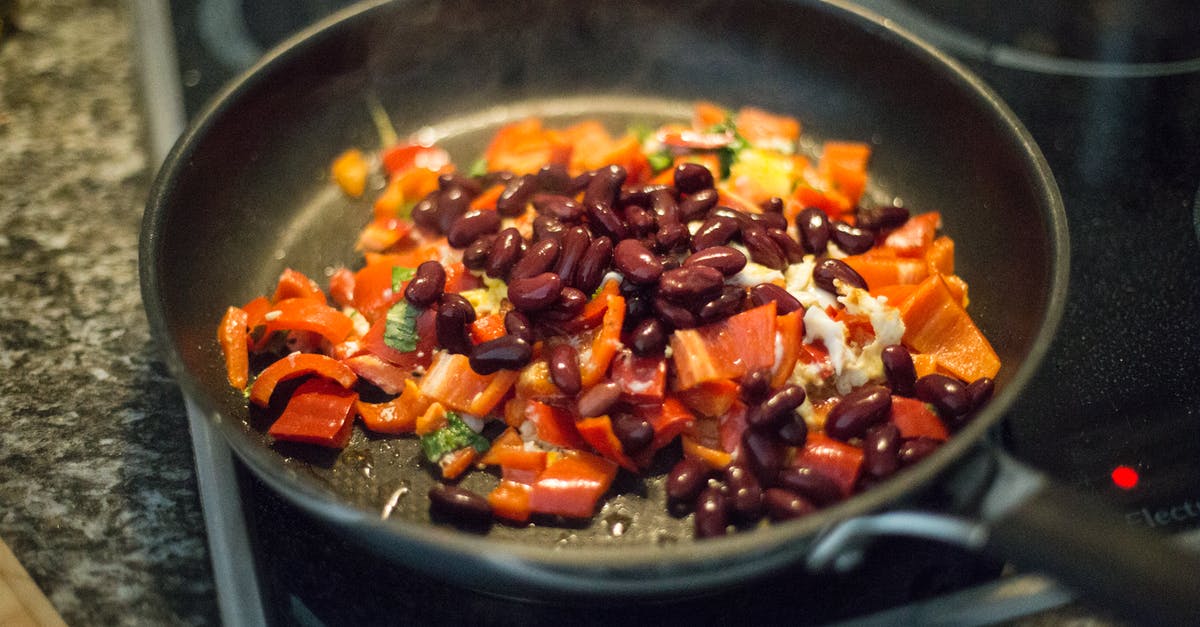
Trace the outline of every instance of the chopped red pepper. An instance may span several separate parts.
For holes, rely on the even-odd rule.
[[[279,277],[275,291],[271,299],[273,303],[292,298],[311,298],[323,304],[327,302],[326,296],[317,283],[302,273],[287,267]]]
[[[345,339],[353,329],[353,323],[350,318],[338,310],[314,299],[308,298],[289,298],[277,302],[265,316],[266,334],[270,334],[279,330],[302,331],[310,331],[318,334],[330,342],[335,344]]]
[[[610,417],[605,415],[577,420],[575,424],[576,429],[580,436],[600,455],[619,464],[631,472],[638,472],[638,465],[625,454],[623,445],[617,437],[613,429]]]
[[[717,323],[693,329],[676,330],[670,340],[680,390],[686,390],[702,382],[720,379],[739,379],[748,372],[771,367],[775,361],[776,304],[772,302],[737,314]]]
[[[906,439],[910,438],[923,437],[940,441],[944,441],[950,436],[944,424],[932,408],[921,400],[893,395],[890,418],[899,430],[901,437]]]
[[[245,388],[248,382],[249,372],[249,353],[247,339],[248,328],[247,324],[248,316],[245,310],[231,306],[223,316],[218,328],[218,340],[223,352],[226,365],[227,379],[231,386],[240,389]]]
[[[340,449],[345,447],[351,435],[353,410],[357,394],[328,379],[314,378],[302,384],[293,394],[283,412],[267,432],[277,440],[299,442]]]
[[[550,463],[532,486],[529,502],[531,511],[573,518],[584,518],[592,516],[600,498],[608,489],[616,475],[618,467],[616,463],[598,456],[576,450],[565,452]]]
[[[861,448],[833,439],[820,432],[813,432],[808,435],[806,443],[797,453],[793,465],[805,465],[811,467],[832,479],[839,487],[845,497],[850,495],[857,480],[863,463],[864,453]]]
[[[350,388],[357,381],[357,376],[352,369],[339,361],[325,355],[312,353],[292,353],[270,365],[258,375],[251,387],[249,400],[259,406],[267,406],[277,384],[283,381],[305,375],[314,374],[333,380],[345,388]]]

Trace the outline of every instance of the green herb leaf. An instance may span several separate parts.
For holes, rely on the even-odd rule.
[[[751,147],[750,142],[738,132],[734,121],[731,117],[707,130],[711,133],[732,133],[733,141],[727,146],[721,148],[717,151],[721,169],[721,178],[728,178],[731,166],[736,160],[739,153],[744,150]]]
[[[475,177],[479,177],[488,173],[488,165],[485,158],[480,158],[472,164],[468,170],[468,176]]]
[[[660,172],[671,166],[674,160],[669,150],[665,149],[657,152],[647,154],[648,162],[655,173]]]
[[[425,435],[421,436],[420,441],[423,452],[428,460],[436,463],[444,456],[452,452],[469,446],[474,448],[481,453],[486,452],[490,446],[490,442],[484,437],[476,433],[454,412],[447,412],[447,426]]]
[[[419,308],[411,306],[406,300],[401,300],[390,308],[386,316],[384,341],[387,346],[401,352],[411,352],[416,350],[418,338],[416,330],[416,321],[422,312]]]
[[[392,286],[393,292],[397,292],[400,290],[403,283],[412,279],[415,274],[415,269],[411,268],[397,266],[392,268]]]

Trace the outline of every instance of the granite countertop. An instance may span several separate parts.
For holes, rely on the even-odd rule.
[[[122,0],[42,0],[22,3],[16,30],[0,38],[0,370],[0,514],[0,535],[69,624],[208,624],[218,620],[183,402],[151,339],[140,299],[137,269],[138,234],[145,195],[154,166],[148,156],[132,58],[131,19]]]

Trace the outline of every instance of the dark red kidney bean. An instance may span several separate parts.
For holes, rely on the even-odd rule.
[[[464,248],[481,236],[497,232],[501,224],[501,219],[496,211],[488,210],[473,210],[465,213],[457,218],[451,226],[447,234],[448,243],[455,248]]]
[[[902,396],[910,397],[914,396],[914,386],[916,379],[915,367],[910,352],[901,344],[885,346],[881,355],[884,372],[893,393]]]
[[[577,410],[580,416],[584,418],[605,415],[614,404],[620,399],[621,389],[617,383],[610,381],[603,381],[582,392],[577,400]]]
[[[587,229],[582,226],[576,226],[567,230],[560,240],[560,252],[553,271],[561,277],[573,277],[578,264],[591,243],[591,237]]]
[[[796,222],[800,244],[807,253],[819,255],[825,253],[830,236],[830,228],[828,216],[825,212],[817,208],[810,207],[801,211],[796,218]]]
[[[715,246],[721,246],[727,244],[739,231],[739,225],[735,219],[721,215],[709,216],[691,237],[691,249],[695,252]]]
[[[874,233],[851,225],[843,221],[836,220],[831,223],[831,238],[843,252],[852,255],[864,253],[873,247],[875,240]]]
[[[437,230],[438,228],[440,213],[438,207],[437,200],[440,192],[435,190],[424,197],[414,205],[410,213],[410,215],[415,225],[432,230]]]
[[[718,296],[714,299],[704,303],[697,312],[698,319],[706,324],[722,320],[741,311],[746,298],[745,288],[735,285],[725,285]]]
[[[539,190],[556,193],[566,191],[571,182],[571,178],[565,166],[558,164],[549,164],[542,167],[536,175]]]
[[[768,213],[752,213],[748,214],[753,222],[769,231],[775,229],[786,232],[788,225],[786,218],[780,213],[766,212]],[[798,242],[795,247],[799,248]]]
[[[783,251],[786,258],[789,263],[798,263],[802,262],[806,254],[802,246],[782,229],[776,228],[768,228],[766,232],[773,242]]]
[[[586,189],[599,172],[598,170],[588,170],[576,176],[570,180],[565,191],[569,195],[573,196]]]
[[[786,270],[788,263],[788,259],[785,253],[765,231],[761,229],[742,230],[742,240],[750,254],[750,259],[756,263],[777,270]]]
[[[446,272],[440,263],[436,261],[426,261],[419,265],[405,289],[404,295],[407,301],[416,307],[423,308],[430,306],[441,297],[445,287],[446,279]]]
[[[766,400],[770,393],[771,372],[767,369],[757,369],[749,372],[742,377],[741,384],[740,397],[745,404],[752,406],[758,405]]]
[[[465,298],[458,294],[444,294],[441,298],[435,320],[435,327],[438,345],[453,354],[469,354],[472,346],[466,326],[473,323],[476,315],[473,306]]]
[[[777,391],[760,404],[752,408],[747,415],[747,421],[750,427],[760,429],[778,429],[806,399],[806,393],[803,387],[789,384]]]
[[[579,262],[572,283],[585,294],[592,294],[600,285],[611,263],[613,252],[612,240],[606,236],[601,236],[592,240]]]
[[[777,429],[777,435],[781,441],[790,446],[802,446],[807,442],[808,430],[807,423],[796,413],[792,412]]]
[[[532,324],[528,317],[523,313],[514,309],[509,311],[505,315],[505,328],[507,333],[532,344],[535,338]]]
[[[546,309],[540,312],[540,317],[545,320],[561,322],[567,321],[576,317],[582,312],[588,301],[588,296],[579,289],[567,286],[562,289],[557,300]]]
[[[772,521],[779,522],[799,518],[814,512],[817,508],[812,502],[793,492],[782,488],[769,488],[763,494],[763,504],[768,516]]]
[[[551,272],[544,272],[535,276],[510,279],[508,286],[508,298],[516,309],[526,312],[532,312],[545,309],[557,301],[563,288],[562,282],[559,276]]]
[[[439,192],[437,203],[438,210],[437,221],[437,227],[440,233],[448,233],[452,225],[457,219],[468,211],[472,196],[462,188],[456,186]]]
[[[667,331],[662,321],[656,318],[650,317],[639,321],[630,334],[630,347],[634,353],[640,356],[659,356],[663,354],[668,338]]]
[[[773,196],[760,203],[760,208],[766,213],[781,214],[785,206],[783,199],[777,196]],[[783,228],[786,228],[786,222]]]
[[[989,377],[981,377],[967,385],[966,391],[970,400],[971,413],[977,411],[992,397],[994,390],[994,380]]]
[[[466,194],[469,198],[473,198],[481,193],[482,188],[479,182],[469,177],[457,172],[452,172],[439,175],[437,181],[439,190],[446,192],[456,190],[460,190]]]
[[[707,167],[698,163],[687,162],[677,165],[674,171],[674,179],[675,187],[684,194],[693,194],[702,190],[713,188],[714,184],[714,177]]]
[[[917,379],[914,388],[917,398],[934,406],[943,418],[954,418],[965,415],[971,408],[971,399],[967,392],[965,384],[956,378],[936,373],[923,376]]]
[[[656,218],[652,213],[637,204],[628,206],[625,210],[625,221],[629,228],[631,235],[635,237],[642,237],[647,235],[656,231],[657,227]]]
[[[678,201],[674,193],[669,189],[665,188],[657,189],[650,193],[650,206],[653,212],[657,217],[658,225],[680,223],[680,211]]]
[[[536,175],[526,174],[513,178],[508,182],[498,198],[496,204],[496,213],[501,216],[510,217],[515,217],[525,213],[527,205],[540,187]]]
[[[742,452],[746,455],[748,463],[763,484],[773,484],[776,477],[783,465],[784,457],[783,448],[773,435],[754,429],[747,429],[744,433],[742,439]]]
[[[730,509],[736,519],[746,522],[756,521],[762,516],[763,504],[763,493],[761,484],[750,469],[743,464],[733,463],[726,468],[725,481]]]
[[[655,234],[654,238],[656,250],[662,253],[669,253],[684,248],[688,245],[690,238],[690,234],[686,226],[680,223],[673,223],[669,222],[660,225],[659,229]]]
[[[487,525],[492,520],[492,510],[486,498],[463,488],[441,483],[437,483],[428,492],[431,518],[438,520],[471,526]]]
[[[701,539],[726,535],[729,522],[729,509],[728,498],[720,488],[710,486],[702,490],[696,501],[694,516],[694,534],[696,538]]]
[[[909,219],[910,213],[908,209],[891,205],[884,205],[870,208],[858,207],[856,223],[859,227],[872,230],[884,230],[901,226]]]
[[[941,442],[933,439],[921,437],[904,440],[900,445],[897,452],[897,456],[899,461],[902,465],[907,467],[924,459],[930,455],[941,446]]]
[[[674,329],[684,329],[698,326],[699,322],[699,318],[688,309],[659,296],[654,296],[651,302],[654,312]]]
[[[633,330],[636,325],[646,318],[654,317],[655,313],[652,304],[650,295],[639,293],[625,296],[626,302],[626,314],[623,323],[623,330],[628,332]]]
[[[829,258],[821,261],[816,265],[813,271],[813,280],[817,286],[833,294],[838,293],[834,283],[835,278],[847,285],[863,289],[868,289],[866,281],[850,266],[841,260]]]
[[[749,296],[754,306],[761,306],[775,301],[777,314],[784,315],[802,309],[803,306],[798,299],[785,289],[772,283],[762,283],[749,288]]]
[[[616,268],[628,281],[638,284],[647,285],[657,283],[663,272],[663,264],[644,244],[637,240],[627,239],[618,242],[614,247],[613,262]]]
[[[462,260],[465,266],[469,269],[478,271],[484,269],[495,239],[495,235],[484,235],[473,242],[464,249],[462,256]]]
[[[832,438],[844,441],[864,435],[869,427],[887,420],[891,407],[891,394],[889,389],[880,385],[866,385],[847,394],[830,410],[825,423],[825,433]]]
[[[690,507],[703,489],[707,486],[708,479],[712,476],[713,472],[707,464],[694,458],[684,457],[674,465],[667,474],[665,482],[665,490],[669,502],[683,503]]]
[[[803,464],[798,466],[782,470],[777,476],[776,485],[801,495],[819,507],[837,502],[843,497],[841,489],[830,477],[811,467]]]
[[[539,215],[533,219],[533,226],[534,240],[553,239],[560,240],[567,227],[564,224],[554,217],[546,215]]]
[[[547,361],[549,368],[549,375],[551,380],[563,393],[573,396],[579,393],[581,389],[581,376],[578,351],[569,344],[564,343],[555,345],[547,351]]]
[[[726,277],[735,275],[743,269],[747,262],[747,258],[740,250],[727,246],[713,246],[689,255],[683,262],[684,267],[699,265],[714,268]]]
[[[512,172],[507,170],[500,170],[498,171],[491,171],[474,178],[478,181],[481,190],[494,185],[501,184],[506,185],[517,176]]]
[[[629,234],[629,230],[624,222],[610,205],[598,202],[583,203],[591,225],[603,234],[610,236],[617,241],[624,240]]]
[[[700,218],[707,214],[717,203],[719,199],[719,195],[716,190],[711,188],[702,190],[687,196],[678,203],[679,216],[681,222],[689,222]]]
[[[611,209],[617,202],[621,187],[627,177],[627,171],[621,166],[613,164],[598,169],[584,190],[582,201],[584,205],[600,203],[606,205]]]
[[[899,465],[898,453],[901,442],[899,430],[895,425],[889,422],[885,422],[869,429],[863,439],[864,460],[863,469],[872,476],[882,478],[889,476],[895,472]]]
[[[757,229],[762,230],[763,226],[758,224],[746,213],[728,206],[718,205],[709,211],[706,217],[722,217],[734,220],[738,225],[739,231],[743,231],[747,229]]]
[[[611,422],[614,434],[620,442],[624,453],[628,455],[635,455],[646,449],[654,441],[654,427],[646,420],[635,415],[622,413]]]
[[[659,292],[661,296],[682,303],[694,303],[707,301],[720,294],[724,285],[724,277],[720,271],[714,268],[702,265],[695,265],[690,267],[681,267],[663,272],[659,281]]]
[[[470,367],[477,373],[483,375],[491,374],[501,370],[518,370],[528,364],[532,357],[532,348],[530,344],[512,335],[506,335],[475,345],[469,356]]]
[[[531,201],[535,209],[541,214],[549,216],[563,222],[575,222],[585,213],[582,205],[569,197],[557,194],[537,193],[532,196]]]
[[[668,188],[661,184],[643,184],[628,187],[624,187],[620,190],[617,205],[622,208],[626,208],[632,205],[637,205],[643,207],[652,207],[652,196],[656,191],[665,190]]]
[[[543,239],[534,243],[512,268],[509,274],[509,280],[531,277],[549,271],[557,259],[560,248],[559,241],[552,239]]]
[[[505,278],[513,266],[518,260],[521,253],[522,236],[516,228],[511,227],[500,231],[494,241],[485,266],[486,273],[493,278]]]

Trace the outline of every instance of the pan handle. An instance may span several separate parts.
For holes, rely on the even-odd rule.
[[[904,535],[942,541],[1002,558],[1022,570],[1043,572],[1081,595],[1088,603],[1111,610],[1138,623],[1161,625],[1200,625],[1200,555],[1168,537],[1129,526],[1117,512],[1092,498],[1064,486],[1055,484],[1042,474],[990,446],[992,466],[988,483],[965,517],[918,511],[895,511],[853,519],[831,530],[810,549],[808,563],[811,568],[849,567],[873,538],[883,535]]]

